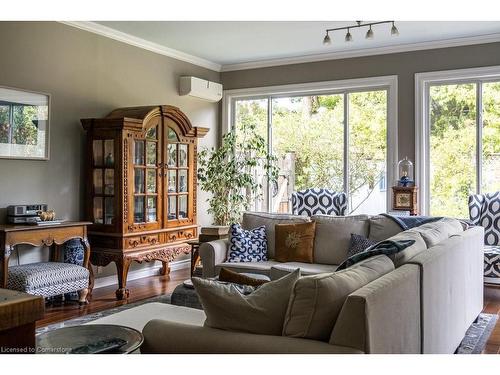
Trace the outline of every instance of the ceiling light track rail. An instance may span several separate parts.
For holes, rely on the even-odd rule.
[[[369,27],[365,37],[367,39],[374,39],[374,31],[372,30],[372,26],[384,24],[392,23],[391,31],[391,35],[395,36],[399,35],[399,31],[395,25],[395,21],[381,21],[365,23],[362,23],[362,21],[356,21],[355,25],[326,29],[326,33],[323,40],[323,44],[327,45],[331,44],[331,39],[329,34],[335,31],[343,30],[347,30],[345,37],[345,41],[349,42],[353,40],[350,30],[351,29],[366,27]]]

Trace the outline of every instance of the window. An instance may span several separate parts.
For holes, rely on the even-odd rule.
[[[421,209],[423,213],[437,216],[468,217],[468,195],[475,193],[500,191],[500,67],[471,69],[446,72],[417,74],[417,132],[416,153],[421,161],[417,166],[417,182],[421,187]]]
[[[337,191],[347,191],[349,199],[349,213],[365,213],[374,214],[386,211],[390,195],[386,188],[386,179],[394,180],[393,166],[397,158],[396,125],[395,77],[382,77],[373,79],[286,86],[247,90],[233,90],[225,93],[224,116],[228,129],[237,132],[247,121],[255,124],[258,132],[267,142],[269,151],[278,158],[279,176],[277,183],[268,186],[259,161],[254,172],[263,189],[256,197],[252,197],[254,211],[291,212],[291,192],[308,188],[327,188]]]

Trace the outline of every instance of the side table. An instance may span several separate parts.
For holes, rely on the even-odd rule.
[[[191,278],[193,275],[197,265],[200,261],[200,257],[199,250],[200,244],[201,244],[198,239],[193,239],[185,242],[191,246],[191,253],[190,251],[191,257]]]

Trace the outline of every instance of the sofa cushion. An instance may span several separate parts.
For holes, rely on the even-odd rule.
[[[271,260],[267,261],[259,262],[247,262],[233,263],[227,262],[221,263],[215,266],[217,276],[219,273],[221,268],[223,267],[239,273],[252,273],[261,274],[269,276],[271,272],[271,267],[281,263]]]
[[[307,217],[287,214],[275,214],[256,212],[244,212],[242,222],[242,227],[247,230],[261,226],[265,226],[267,239],[268,258],[274,258],[275,254],[275,226],[276,224],[309,222],[311,220]]]
[[[252,262],[267,261],[267,240],[265,227],[263,226],[248,230],[243,229],[239,224],[234,224],[230,226],[228,257],[227,262]]]
[[[419,232],[410,229],[399,233],[391,237],[387,240],[397,241],[412,240],[416,241],[412,245],[397,253],[390,255],[389,256],[394,263],[395,267],[397,268],[409,261],[412,258],[421,252],[427,250],[427,246],[424,240]]]
[[[360,262],[345,270],[332,273],[301,277],[294,285],[284,323],[282,335],[328,341],[340,311],[348,295],[372,281],[394,270],[394,265],[388,257],[381,255]]]
[[[323,215],[313,215],[312,220],[316,222],[316,231],[314,249],[314,263],[336,265],[340,264],[346,259],[352,233],[358,234],[367,237],[369,229],[368,215],[362,215],[338,217]]]
[[[260,275],[254,277],[249,275],[254,275],[252,274],[239,273],[226,268],[222,267],[219,273],[218,280],[224,282],[228,282],[241,285],[247,285],[255,287],[259,286],[266,283],[270,281],[268,277]]]
[[[403,229],[395,221],[388,217],[383,215],[377,215],[369,218],[369,234],[368,238],[376,242],[382,241],[387,239],[403,231]]]
[[[412,231],[419,232],[424,240],[428,248],[434,246],[455,234],[456,235],[463,232],[463,227],[460,221],[456,219],[450,218],[443,218],[439,220],[434,222],[424,224],[415,228],[412,228]]]
[[[275,260],[281,262],[287,262],[292,261],[309,263],[313,263],[314,242],[315,232],[315,222],[310,222],[306,223],[278,224],[275,225]]]
[[[297,269],[300,269],[302,275],[312,275],[322,273],[330,273],[335,271],[337,267],[336,265],[315,264],[296,262],[288,262],[284,263],[279,263],[271,268],[270,278],[274,280],[284,276],[287,274],[292,272]]]
[[[248,295],[243,295],[236,289],[234,284],[224,284],[213,280],[194,277],[192,279],[207,318],[205,322],[206,326],[219,329],[268,335],[280,335],[292,288],[299,277],[299,271],[297,270],[282,278],[264,284]]]

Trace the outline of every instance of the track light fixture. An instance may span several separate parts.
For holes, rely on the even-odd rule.
[[[368,39],[374,39],[374,31],[372,30],[372,26],[382,24],[388,23],[392,23],[391,32],[391,36],[399,36],[399,31],[395,25],[395,21],[383,21],[367,23],[363,24],[362,21],[356,21],[356,25],[354,25],[343,27],[328,29],[326,29],[326,33],[322,43],[325,45],[330,45],[331,41],[330,32],[341,30],[347,30],[345,37],[345,42],[351,42],[353,39],[352,35],[350,32],[350,28],[356,28],[367,27],[369,28],[366,33],[365,38]]]

